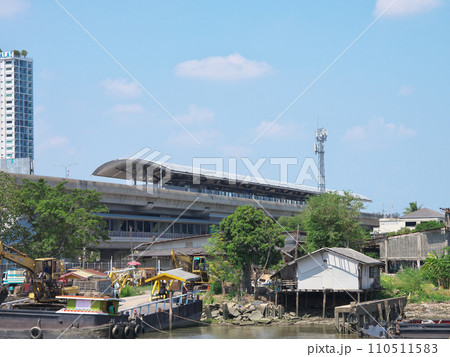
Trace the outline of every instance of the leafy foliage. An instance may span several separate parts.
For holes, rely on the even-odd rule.
[[[297,230],[297,227],[299,227],[299,230],[304,230],[303,218],[303,214],[301,214],[291,217],[283,216],[278,219],[278,223],[287,231],[292,231]]]
[[[127,284],[122,289],[120,295],[120,297],[126,297],[139,295],[132,286],[131,286]]]
[[[420,222],[420,223],[416,225],[414,229],[410,229],[407,227],[405,227],[395,232],[391,232],[387,234],[388,237],[417,232],[425,231],[439,228],[443,228],[446,224],[442,222],[432,221],[427,221],[425,222]]]
[[[404,268],[403,270],[395,275],[388,275],[382,274],[380,279],[381,285],[384,290],[379,294],[378,298],[387,298],[401,296],[407,296],[411,302],[434,301],[444,301],[450,299],[450,294],[446,293],[442,290],[436,291],[433,284],[427,284],[427,280],[421,270],[409,268]]]
[[[243,273],[244,283],[247,292],[251,293],[251,286],[250,282],[252,269],[256,266],[260,267],[259,274],[255,274],[254,279],[255,285],[265,268],[278,263],[281,259],[281,253],[274,248],[284,246],[285,240],[281,233],[281,228],[261,211],[252,206],[247,205],[238,207],[233,214],[225,218],[221,221],[219,226],[221,243],[229,261],[234,267],[241,269]]]
[[[449,289],[450,285],[450,247],[445,247],[442,255],[438,256],[434,250],[433,254],[429,253],[421,270],[423,276],[430,280],[435,286],[441,287],[445,289]]]
[[[422,205],[419,206],[417,202],[418,201],[414,201],[409,203],[409,206],[404,209],[404,214],[408,214],[416,211],[422,208]]]
[[[0,205],[8,214],[2,216],[1,227],[1,238],[7,242],[14,244],[16,248],[33,257],[75,258],[82,254],[84,248],[91,249],[95,248],[99,240],[109,239],[104,219],[94,213],[107,212],[106,206],[100,203],[100,194],[93,190],[72,189],[69,193],[65,187],[65,182],[59,183],[55,187],[51,187],[42,179],[36,182],[23,180],[20,190],[14,182],[2,175],[0,182],[2,189]],[[7,193],[2,188],[8,188]]]
[[[21,212],[20,208],[21,202],[19,193],[19,189],[16,183],[16,178],[0,171],[0,241],[4,241],[8,243],[14,242],[22,236],[25,229],[23,225],[20,222]]]
[[[231,285],[231,289],[234,291],[239,291],[241,280],[242,282],[242,273],[239,268],[234,266],[229,260],[226,255],[226,245],[218,232],[215,232],[209,240],[209,245],[205,247],[208,253],[209,273],[213,281],[210,288],[215,294],[220,293],[225,294],[226,290],[225,287],[227,284]]]
[[[336,192],[326,192],[319,196],[312,196],[308,200],[303,219],[304,228],[307,232],[306,241],[308,251],[313,251],[325,247],[339,247],[348,246],[356,249],[358,241],[365,239],[365,234],[359,223],[358,218],[363,208],[363,203],[348,192],[341,195]]]

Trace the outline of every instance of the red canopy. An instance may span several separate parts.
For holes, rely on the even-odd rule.
[[[142,264],[136,261],[131,261],[127,263],[127,265],[132,266],[138,266]]]

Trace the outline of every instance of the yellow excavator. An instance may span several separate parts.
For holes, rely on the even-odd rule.
[[[208,266],[207,261],[205,256],[201,255],[188,256],[180,253],[177,254],[172,248],[171,255],[173,263],[175,269],[181,267],[187,271],[200,276],[201,279],[195,282],[196,285],[210,285],[210,280],[208,272]]]
[[[67,293],[74,293],[73,288],[69,288],[70,291],[62,287],[62,284],[58,281],[65,272],[64,262],[54,258],[46,258],[34,259],[12,247],[7,245],[0,241],[0,261],[6,259],[26,269],[26,273],[25,284],[30,284],[30,288],[29,299],[36,303],[47,303],[56,301],[55,296]],[[8,291],[5,287],[0,290],[0,304],[4,301],[8,295]]]

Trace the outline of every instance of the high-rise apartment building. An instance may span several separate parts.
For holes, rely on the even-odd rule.
[[[34,159],[33,106],[33,63],[32,59],[20,55],[18,51],[11,51],[7,52],[0,52],[0,159],[11,159],[11,163],[16,159],[29,159],[31,163]]]

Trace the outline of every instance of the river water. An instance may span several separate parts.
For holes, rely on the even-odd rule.
[[[329,339],[354,338],[357,336],[351,335],[344,335],[336,334],[334,326],[322,325],[276,325],[254,326],[228,326],[213,325],[209,326],[203,326],[180,328],[165,333],[155,332],[143,334],[141,338],[180,339],[323,339]]]

